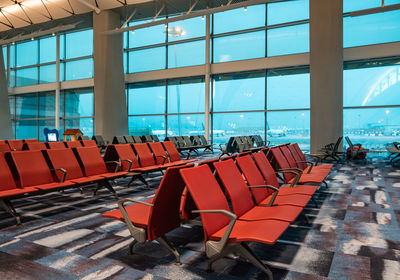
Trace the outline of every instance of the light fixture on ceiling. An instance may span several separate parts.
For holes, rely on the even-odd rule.
[[[204,15],[200,17],[202,18],[200,19],[204,20],[205,19]]]
[[[52,34],[52,36],[55,36],[56,35],[54,31]]]
[[[32,36],[31,41],[34,41],[34,37],[33,38]]]
[[[244,11],[247,11],[247,6],[244,6]]]

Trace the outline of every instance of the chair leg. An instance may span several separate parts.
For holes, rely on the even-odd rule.
[[[133,249],[134,247],[138,242],[139,241],[134,240],[130,243],[129,248],[129,252],[132,256],[133,253]]]
[[[104,187],[108,189],[115,197],[117,200],[118,198],[118,197],[116,192],[112,186],[111,186],[107,180],[105,180],[104,183]]]
[[[322,183],[324,183],[326,188],[328,188],[328,184],[327,183],[324,179]]]
[[[311,197],[311,199],[313,202],[316,208],[319,208],[319,206],[317,202],[314,197]]]
[[[243,242],[238,246],[235,248],[238,254],[239,254],[250,261],[250,262],[264,272],[267,276],[269,280],[273,280],[273,275],[269,268],[256,256],[248,246],[247,244]]]
[[[163,236],[156,239],[160,244],[161,245],[169,251],[175,256],[177,265],[178,264],[181,264],[180,259],[180,255],[179,253],[165,237],[166,236]]]
[[[17,225],[21,225],[21,218],[19,214],[16,211],[12,204],[9,200],[5,200],[1,199],[0,202],[0,207],[4,209],[6,212],[10,214],[16,219]]]
[[[311,223],[307,215],[303,213],[301,213],[301,215],[306,222],[307,225],[311,225]]]

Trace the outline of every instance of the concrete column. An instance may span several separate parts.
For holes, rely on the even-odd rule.
[[[111,141],[113,136],[118,135],[128,135],[128,121],[125,92],[123,60],[123,33],[119,33],[114,35],[103,35],[102,32],[121,27],[120,15],[112,11],[101,11],[100,14],[93,13],[93,32],[94,50],[93,54],[94,58],[94,92],[95,114],[95,134],[103,136],[106,141]]]
[[[310,0],[310,80],[311,126],[311,152],[316,153],[320,148],[329,143],[336,142],[337,138],[343,134],[343,16],[343,0]]]
[[[13,139],[12,125],[10,111],[8,93],[8,86],[6,76],[6,70],[5,70],[3,54],[2,50],[0,48],[0,139]]]

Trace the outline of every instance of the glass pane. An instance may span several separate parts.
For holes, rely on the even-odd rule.
[[[310,77],[309,73],[288,75],[279,75],[279,72],[277,73],[268,72],[267,83],[267,110],[280,109],[306,109],[310,107]]]
[[[38,137],[37,132],[38,127],[37,126],[37,120],[18,120],[20,121],[16,121],[16,139],[37,139]]]
[[[75,58],[84,56],[88,56],[93,54],[93,30],[89,29],[91,30],[87,30],[76,32],[68,33],[65,35],[66,45],[65,49],[66,51],[66,59]]]
[[[15,66],[15,53],[16,53],[15,49],[16,49],[15,45],[11,44],[10,47],[10,68],[14,68]]]
[[[134,32],[128,32],[129,42],[129,48],[141,47],[155,44],[164,43],[166,40],[166,29],[165,25],[161,24],[162,25],[158,25],[150,27],[135,30]],[[130,22],[130,26],[143,24],[151,21],[142,21]],[[157,20],[166,19],[162,17]]]
[[[287,143],[298,143],[302,149],[309,150],[310,146],[310,111],[307,110],[303,111],[287,111],[271,112],[267,112],[267,140],[271,142],[271,145],[277,145]]]
[[[55,93],[53,92],[47,92],[43,93],[39,93],[39,118],[55,117]]]
[[[343,82],[344,86],[343,93],[343,102],[345,107],[350,106],[371,106],[400,105],[400,97],[399,93],[400,87],[400,66],[396,65],[391,66],[377,67],[345,70],[343,74]]]
[[[51,64],[53,65],[40,66],[39,68],[39,72],[40,78],[39,83],[51,83],[56,82],[56,64]]]
[[[93,58],[88,58],[90,59],[86,59],[80,60],[67,62],[65,71],[66,71],[65,75],[66,80],[71,80],[82,79],[93,78]]]
[[[241,30],[259,27],[265,26],[265,15],[266,9],[264,4],[260,5],[250,6],[245,9],[243,8],[236,9],[214,14],[213,21],[214,19],[214,34],[218,34],[232,31]]]
[[[198,41],[185,43],[176,44],[168,46],[168,68],[172,68],[205,64],[205,40]]]
[[[161,140],[165,138],[165,116],[140,116],[128,117],[129,135],[157,135]]]
[[[43,38],[45,39],[40,39],[40,63],[52,62],[56,61],[56,38],[54,35],[53,37]]]
[[[33,65],[38,63],[38,41],[36,40],[34,41],[29,41],[22,43],[17,44],[16,47],[17,62],[16,65],[18,67]]]
[[[392,143],[399,140],[400,132],[400,108],[371,108],[367,109],[344,109],[344,135],[349,136],[353,144],[357,143],[362,144],[362,147],[373,150],[386,150],[384,146],[388,143]],[[344,143],[347,147],[347,143]]]
[[[241,34],[230,36],[215,38],[214,41],[214,56],[213,58],[215,63],[256,58],[265,57],[265,31],[256,31],[258,32],[253,32]]]
[[[344,18],[344,23],[343,37],[344,47],[350,47],[384,43],[400,41],[400,10],[388,12],[368,15],[355,17],[348,17]]]
[[[11,70],[10,72],[9,87],[15,87],[16,81],[16,76],[15,72],[17,71]]]
[[[195,114],[193,115],[169,115],[167,119],[168,129],[168,136],[194,135],[204,135],[205,131],[204,114]]]
[[[71,90],[65,91],[65,117],[89,117],[94,115],[94,110],[93,89],[81,89],[79,90]],[[60,110],[60,114],[64,117],[64,110]]]
[[[382,5],[382,0],[367,0],[369,1],[363,0],[343,0],[343,12],[345,13],[354,11],[359,10],[368,9],[372,8],[379,7]],[[384,2],[386,3],[387,0]]]
[[[272,56],[285,55],[297,53],[304,53],[309,52],[309,23],[272,29],[267,30],[267,55]]]
[[[82,131],[83,135],[88,136],[91,138],[93,135],[94,122],[93,118],[78,118],[76,119],[65,119],[65,129],[79,129]],[[62,134],[63,136],[63,131],[60,131],[60,138]]]
[[[153,114],[165,114],[166,98],[166,87],[164,82],[151,82],[149,83],[140,83],[129,85],[128,94],[128,98],[129,102],[128,107],[128,115]]]
[[[309,19],[309,0],[296,0],[292,1],[273,3],[269,3],[267,7],[268,11],[267,16],[267,21],[268,25],[272,25],[290,22],[302,20]]]
[[[27,95],[22,95],[16,96],[16,119],[37,118],[38,102],[37,94],[25,94]]]
[[[125,74],[128,73],[128,55],[126,51],[125,53],[124,51],[123,56],[124,72]]]
[[[184,80],[170,81],[168,87],[168,113],[184,113],[205,112],[205,88],[204,79],[191,79],[189,80]]]
[[[32,67],[34,68],[29,68],[17,70],[16,73],[17,77],[16,78],[16,86],[22,86],[33,85],[38,83],[38,68],[36,67]]]
[[[213,139],[214,143],[227,143],[231,136],[241,136],[258,134],[260,135],[264,135],[265,128],[265,114],[262,112],[253,112],[249,113],[235,113],[213,114]]]
[[[9,96],[9,101],[10,111],[11,119],[15,119],[15,97],[13,96]]]
[[[167,28],[168,37],[168,41],[172,42],[173,41],[181,40],[205,36],[205,20],[200,17],[196,17],[198,18],[194,18],[173,22],[168,24],[168,30]]]
[[[65,34],[61,34],[60,37],[60,59],[63,60],[65,59],[65,36],[66,36]]]
[[[153,48],[134,51],[129,52],[128,57],[129,55],[129,73],[133,73],[138,72],[155,70],[164,69],[166,68],[166,60],[165,62],[166,54],[166,47],[156,47],[158,48]]]
[[[55,120],[53,119],[50,119],[46,120],[40,120],[38,121],[39,125],[39,132],[38,130],[39,136],[39,141],[43,141],[43,143],[46,139],[44,132],[45,127],[46,128],[51,129],[55,129]],[[62,138],[61,134],[60,137],[61,138]]]
[[[7,68],[7,46],[3,46],[2,48],[3,56],[4,66],[6,70]]]
[[[264,110],[265,106],[265,78],[264,73],[258,73],[254,74],[250,74],[229,76],[218,76],[214,78],[213,108],[214,112],[227,111],[235,111],[258,110]]]

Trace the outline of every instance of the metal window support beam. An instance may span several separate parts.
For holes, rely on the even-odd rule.
[[[186,14],[186,15],[190,14],[193,9],[197,4],[199,1],[200,0],[195,0],[194,2],[189,9]]]
[[[125,28],[131,20],[136,13],[137,12],[137,8],[135,7],[131,14],[129,16],[126,20],[121,27],[121,28]]]
[[[155,22],[155,21],[158,17],[165,7],[165,3],[163,2],[161,7],[157,12],[153,18],[151,23]],[[133,28],[132,30],[134,30]]]
[[[101,10],[97,7],[91,4],[85,0],[75,0],[77,1],[91,9],[97,14],[100,14]]]
[[[248,0],[243,2],[235,3],[230,5],[222,6],[214,8],[207,9],[200,11],[193,12],[184,15],[157,21],[154,21],[160,13],[162,9],[159,10],[156,15],[151,22],[133,26],[117,29],[106,31],[101,34],[105,35],[109,35],[121,33],[123,32],[135,30],[149,27],[163,24],[167,24],[171,22],[179,21],[191,18],[205,16],[220,12],[231,10],[239,8],[268,3],[275,2],[280,2],[275,0]]]
[[[399,10],[400,8],[400,4],[395,4],[391,5],[385,6],[374,8],[361,10],[349,13],[351,17],[355,17],[373,14],[378,13],[388,12],[390,11]]]

